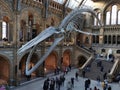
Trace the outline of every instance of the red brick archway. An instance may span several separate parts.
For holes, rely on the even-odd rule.
[[[57,66],[57,57],[56,52],[52,52],[47,58],[45,61],[45,65],[44,69],[45,67],[45,72],[50,72],[55,70]]]
[[[0,79],[1,79],[7,82],[9,80],[10,72],[10,65],[8,61],[8,60],[1,56],[0,57]]]
[[[71,51],[67,50],[63,53],[63,60],[62,65],[66,67],[70,65],[70,52]]]
[[[19,69],[21,72],[21,76],[24,76],[25,74],[26,61],[28,57],[28,54],[27,54],[23,56],[19,64]],[[35,54],[33,54],[30,61],[29,67],[31,68],[36,64],[38,60],[38,56]],[[32,73],[32,76],[36,76],[37,71],[36,71]]]

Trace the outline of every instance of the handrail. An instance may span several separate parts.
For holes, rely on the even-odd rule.
[[[108,81],[111,82],[112,82],[113,77],[119,65],[119,59],[116,59],[114,64],[110,72],[109,74],[108,72],[107,78],[108,76]]]
[[[79,68],[79,70],[83,70],[85,67],[86,66],[89,64],[93,57],[92,54],[82,67]]]
[[[78,69],[81,71],[89,64],[90,64],[91,61],[93,57],[93,54],[89,51],[84,48],[80,47],[76,45],[76,47],[77,47],[81,50],[88,55],[89,55],[89,58],[88,59],[83,66]]]
[[[115,71],[118,66],[119,62],[119,60],[116,60],[109,74],[112,75],[113,75]]]

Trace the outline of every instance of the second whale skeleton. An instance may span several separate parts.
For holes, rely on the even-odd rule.
[[[96,35],[98,34],[87,32],[85,32],[74,27],[77,23],[78,22],[75,22],[74,18],[79,17],[77,18],[81,18],[80,15],[81,14],[84,12],[87,12],[92,14],[98,21],[100,26],[102,27],[102,25],[100,21],[95,13],[92,9],[86,8],[77,8],[75,9],[65,17],[61,23],[58,27],[59,28],[51,27],[50,27],[46,29],[43,31],[33,39],[28,42],[20,48],[19,49],[17,52],[18,55],[22,55],[20,54],[26,51],[26,50],[31,49],[30,53],[29,54],[27,59],[26,64],[25,74],[28,75],[29,75],[37,69],[45,60],[48,56],[53,50],[57,45],[57,44],[65,38],[65,35],[69,33],[70,32],[74,31],[85,34],[90,35]],[[29,68],[30,60],[32,56],[36,49],[37,45],[41,43],[41,42],[45,40],[49,37],[53,35],[55,35],[55,34],[59,37],[56,37],[54,41],[50,47],[49,46],[48,50],[38,61],[31,69]]]

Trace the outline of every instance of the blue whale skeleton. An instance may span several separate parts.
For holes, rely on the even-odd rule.
[[[65,17],[61,23],[58,27],[59,28],[51,27],[50,27],[46,29],[43,31],[33,39],[28,42],[20,48],[19,49],[17,53],[19,55],[29,49],[31,49],[31,50],[28,56],[26,63],[26,70],[25,68],[26,75],[29,75],[37,69],[45,60],[52,51],[56,46],[58,43],[64,39],[65,35],[69,33],[70,32],[74,31],[85,34],[90,35],[98,35],[94,33],[85,32],[81,30],[77,30],[79,29],[75,28],[75,24],[77,24],[77,22],[73,19],[77,17],[77,18],[81,18],[80,15],[81,14],[84,12],[87,12],[92,14],[98,21],[101,27],[102,25],[100,21],[95,13],[92,9],[86,8],[77,8],[75,9]],[[35,51],[38,44],[44,40],[45,40],[49,37],[55,34],[56,34],[57,34],[58,37],[56,38],[55,39],[51,46],[48,49],[48,50],[40,59],[30,70],[29,66],[30,60],[32,56]]]

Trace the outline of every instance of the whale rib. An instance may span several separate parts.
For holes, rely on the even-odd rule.
[[[50,27],[48,28],[41,33],[33,39],[28,42],[19,49],[17,53],[18,55],[27,50],[33,46],[36,45],[47,38],[51,36],[55,33],[57,32],[55,28],[54,27]]]
[[[32,56],[34,49],[35,51],[36,46],[34,46],[33,50],[31,52],[28,57],[30,58],[27,58],[26,65],[26,75],[29,75],[37,69],[45,60],[55,47],[63,38],[64,40],[64,36],[61,37],[56,39],[55,40],[54,42],[51,46],[51,48],[50,46],[48,50],[43,57],[36,63],[34,67],[33,67],[29,70],[28,66],[29,66],[31,56]]]

